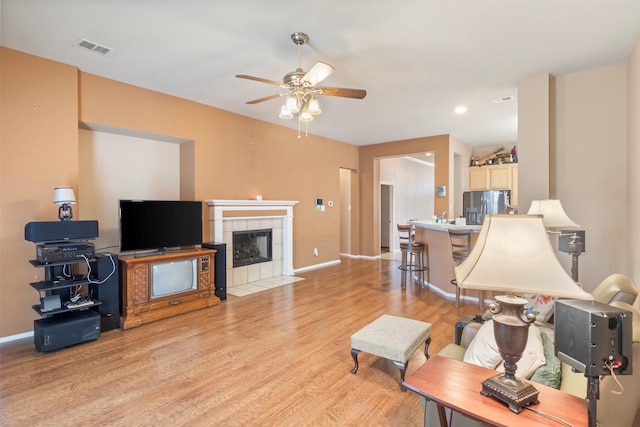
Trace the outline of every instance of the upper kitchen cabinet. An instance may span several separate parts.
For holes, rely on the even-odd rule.
[[[517,163],[504,164],[481,166],[474,166],[469,168],[469,191],[507,190],[511,190],[511,207],[518,207],[518,192],[517,188],[518,180],[518,167]]]

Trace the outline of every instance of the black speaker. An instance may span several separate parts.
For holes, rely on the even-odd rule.
[[[612,306],[594,301],[574,300],[558,300],[555,304],[554,322],[555,326],[555,352],[557,357],[580,372],[584,373],[586,377],[594,377],[611,374],[608,365],[614,366],[616,375],[627,375],[632,374],[632,313]]]
[[[204,243],[200,246],[203,248],[216,250],[214,258],[214,273],[215,295],[219,297],[222,300],[226,300],[226,289],[227,285],[226,268],[226,243]]]
[[[34,340],[37,351],[45,352],[59,349],[99,338],[101,333],[100,324],[100,315],[95,311],[89,309],[78,312],[66,313],[43,319],[34,320]]]
[[[99,236],[97,220],[89,220],[85,221],[62,221],[40,222],[30,222],[25,225],[25,240],[42,243],[45,242],[58,242],[68,240],[89,240],[94,239]]]
[[[90,262],[91,271],[90,278],[93,282],[100,282],[92,286],[93,292],[93,297],[102,303],[95,308],[101,316],[101,330],[104,332],[120,327],[120,300],[119,277],[119,263],[117,254],[95,254],[95,260]]]

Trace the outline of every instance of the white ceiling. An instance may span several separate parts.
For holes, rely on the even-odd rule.
[[[297,50],[289,36],[301,30],[310,36],[309,44],[302,46],[302,69],[307,70],[317,61],[328,62],[337,70],[320,85],[365,89],[368,95],[362,100],[321,96],[322,115],[309,124],[309,132],[356,145],[362,145],[448,133],[473,146],[501,144],[508,145],[517,141],[517,81],[521,78],[542,73],[559,75],[626,62],[640,29],[640,0],[630,1],[551,1],[303,0],[140,0],[136,1],[94,0],[2,0],[0,42],[6,47],[77,66],[82,71],[181,97],[261,120],[297,128],[297,122],[278,119],[279,99],[249,106],[244,102],[279,92],[276,86],[233,77],[240,73],[278,81],[297,66]],[[74,46],[80,37],[115,49],[105,57]],[[516,101],[492,105],[488,99],[514,95]],[[455,115],[453,109],[462,104],[469,109],[465,115]]]

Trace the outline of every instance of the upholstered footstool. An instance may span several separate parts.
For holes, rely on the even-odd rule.
[[[399,367],[401,378],[401,391],[407,391],[402,384],[404,380],[409,358],[421,344],[425,343],[424,353],[428,360],[428,350],[431,340],[432,324],[424,322],[385,314],[370,323],[351,336],[351,354],[355,363],[352,374],[356,374],[358,367],[358,354],[362,351],[393,361]]]

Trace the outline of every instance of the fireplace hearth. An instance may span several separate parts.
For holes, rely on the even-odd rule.
[[[257,230],[233,231],[233,268],[272,261],[272,229]]]

